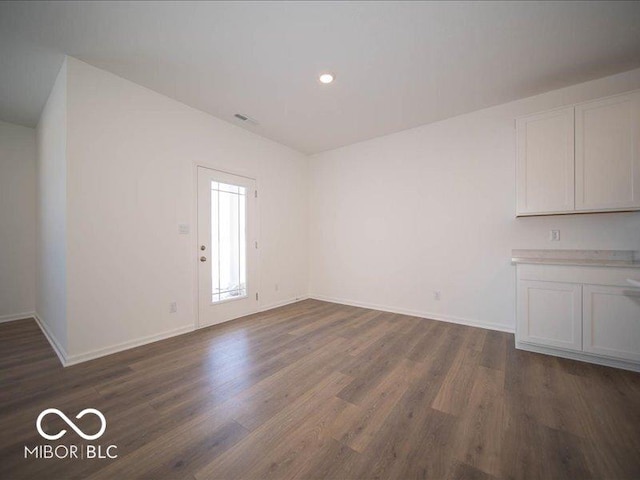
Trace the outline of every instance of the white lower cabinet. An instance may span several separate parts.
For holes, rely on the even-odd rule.
[[[630,288],[586,285],[583,288],[583,348],[585,352],[640,362],[640,292]]]
[[[582,286],[578,284],[534,281],[524,281],[519,281],[518,290],[518,330],[520,340],[536,344],[551,346],[578,351],[582,351]]]
[[[628,284],[626,278],[630,278],[634,269],[567,266],[534,265],[518,264],[517,277],[517,304],[516,347],[523,349],[640,371],[640,289]]]

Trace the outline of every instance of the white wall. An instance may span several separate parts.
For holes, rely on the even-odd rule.
[[[67,162],[66,154],[67,140],[66,120],[67,116],[67,67],[65,61],[56,80],[37,127],[37,192],[36,277],[36,312],[44,328],[63,356],[67,346],[67,325],[66,321],[67,303],[67,275],[66,271],[67,251]]]
[[[69,57],[68,61],[68,293],[69,360],[74,361],[159,336],[173,334],[193,327],[196,310],[194,168],[195,162],[257,177],[261,223],[261,303],[263,308],[305,296],[308,283],[308,195],[307,186],[308,160],[304,155],[215,118],[138,85]],[[192,235],[178,235],[178,223],[189,223]],[[177,300],[178,312],[170,315],[168,304]]]
[[[575,248],[640,249],[640,213],[627,213],[515,218],[515,137],[513,117],[640,87],[640,70],[579,85],[309,157],[70,57],[57,80],[38,127],[38,278],[36,310],[71,363],[193,328],[196,311],[195,216],[194,164],[204,164],[257,177],[260,194],[261,230],[261,301],[263,309],[307,294],[320,298],[505,329],[513,329],[515,305],[515,272],[509,261],[511,248]],[[552,227],[562,230],[562,242],[550,244],[547,233]],[[178,235],[178,223],[189,223],[191,235]],[[170,315],[168,306],[175,300],[179,311]],[[443,292],[440,302],[432,298],[433,289]]]
[[[578,85],[312,156],[310,167],[310,296],[463,322],[510,330],[515,327],[515,268],[509,263],[512,248],[640,249],[640,213],[617,213],[523,218],[515,219],[515,140],[514,117],[586,100],[640,88],[640,69]],[[547,237],[551,228],[561,230],[561,241],[551,243]],[[441,290],[440,302],[433,298],[433,290]]]
[[[31,316],[35,310],[35,275],[36,187],[36,137],[34,129],[3,122],[0,122],[0,321],[4,321]]]

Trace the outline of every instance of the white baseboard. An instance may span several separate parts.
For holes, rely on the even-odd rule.
[[[186,325],[171,330],[147,336],[106,347],[86,352],[64,357],[67,359],[63,363],[66,367],[119,352],[172,337],[188,333],[194,330],[194,325]],[[289,299],[259,307],[260,312],[272,309],[300,301],[306,299],[306,295]]]
[[[308,298],[334,303],[376,310],[434,320],[499,331],[510,333],[515,333],[514,327],[471,319],[452,316],[447,316],[434,313],[417,311],[396,307],[367,303],[315,294],[310,294]]]
[[[34,318],[59,358],[63,366],[70,366],[140,346],[169,338],[190,332],[194,330],[194,325],[187,325],[163,332],[147,336],[78,354],[69,355],[37,313],[25,314],[25,316]],[[507,326],[456,317],[446,316],[425,312],[421,312],[389,306],[359,302],[316,294],[299,296],[259,307],[261,312],[287,305],[310,298],[323,301],[395,313],[482,328],[513,333],[514,329]]]
[[[35,312],[31,311],[32,312],[28,312],[13,314],[0,315],[0,323],[10,322],[12,321],[26,319],[35,317]]]
[[[640,365],[637,363],[597,356],[593,356],[587,353],[573,352],[559,350],[549,347],[539,346],[516,341],[516,348],[527,351],[543,354],[556,356],[573,360],[577,360],[600,365],[628,370],[636,372],[640,372]]]
[[[43,333],[47,340],[48,340],[63,366],[67,366],[67,354],[65,349],[59,342],[47,324],[43,321],[38,313],[34,313],[33,317]]]
[[[269,310],[277,308],[308,299],[309,297],[306,295],[291,298],[281,301],[262,306],[259,308],[259,312],[263,312]]]
[[[69,366],[98,358],[140,346],[148,344],[190,332],[194,330],[194,325],[186,325],[171,330],[123,342],[110,346],[101,348],[78,354],[67,356],[65,366]]]
[[[32,315],[33,316],[60,359],[63,366],[70,366],[126,350],[183,334],[188,333],[194,330],[194,325],[186,325],[167,331],[127,341],[117,344],[77,354],[69,355],[56,339],[46,324],[40,318],[36,313]],[[259,310],[260,312],[276,308],[303,300],[308,296],[301,296],[262,306]]]
[[[62,362],[65,366],[69,366],[133,348],[190,332],[194,330],[194,325],[187,325],[178,328],[129,341],[79,354],[75,354],[70,356],[66,356],[66,362]],[[303,300],[307,298],[305,295],[301,297],[296,297],[273,303],[260,307],[259,312],[265,311],[283,306]]]

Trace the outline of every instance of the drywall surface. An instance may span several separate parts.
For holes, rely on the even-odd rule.
[[[191,108],[162,95],[72,58],[68,58],[68,189],[69,361],[73,362],[193,328],[196,311],[196,268],[195,165],[200,164],[256,178],[259,192],[260,238],[260,306],[264,308],[305,296],[308,285],[308,158],[300,153]],[[191,234],[179,235],[178,224],[189,224]],[[169,313],[170,302],[177,302],[178,312]]]
[[[36,202],[36,137],[34,129],[3,122],[0,122],[0,304],[0,321],[21,318],[32,315],[35,310]]]
[[[63,352],[67,347],[67,195],[67,66],[65,61],[61,69],[37,126],[37,196],[36,303],[36,313],[48,334]]]
[[[640,249],[640,213],[616,213],[520,218],[515,219],[515,140],[514,117],[640,88],[640,69],[581,84],[316,155],[310,162],[310,296],[511,331],[515,325],[515,267],[510,264],[511,248]],[[549,242],[549,229],[561,229],[561,242]],[[440,301],[434,298],[434,291],[440,291]]]

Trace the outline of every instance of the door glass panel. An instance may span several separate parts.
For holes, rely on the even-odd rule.
[[[211,182],[211,230],[212,303],[224,300],[243,298],[247,296],[246,283],[246,191],[245,187],[217,182]]]

